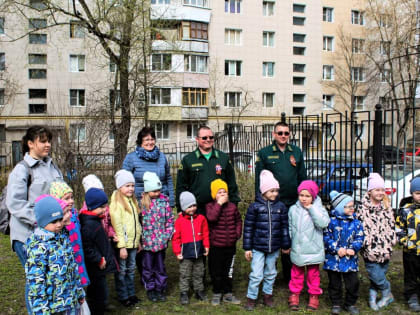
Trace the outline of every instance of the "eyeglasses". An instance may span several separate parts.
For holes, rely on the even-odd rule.
[[[353,206],[344,206],[344,209],[355,209],[355,207]]]
[[[214,138],[214,136],[209,136],[199,137],[200,136],[196,137],[199,138],[205,141],[209,139],[209,140],[213,140]]]
[[[280,136],[286,135],[284,136],[289,136],[290,134],[290,132],[284,132],[280,131],[275,133]]]
[[[153,138],[145,138],[141,141],[147,142],[145,141],[149,142],[153,142],[156,140]]]

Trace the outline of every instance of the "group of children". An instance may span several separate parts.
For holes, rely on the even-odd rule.
[[[207,301],[204,284],[206,256],[213,289],[212,305],[218,305],[222,302],[236,304],[242,303],[233,295],[232,274],[237,242],[242,237],[242,219],[236,205],[228,200],[228,185],[221,179],[214,180],[210,187],[213,201],[206,205],[206,216],[196,213],[197,203],[194,195],[187,191],[180,193],[181,212],[175,222],[167,197],[160,192],[162,185],[157,175],[150,172],[144,173],[144,192],[140,203],[135,199],[133,173],[121,169],[115,175],[116,188],[109,203],[102,184],[95,175],[89,175],[82,180],[85,191],[85,203],[79,212],[75,209],[72,189],[65,182],[52,182],[49,195],[40,196],[35,203],[37,227],[26,243],[28,259],[25,268],[32,314],[58,313],[76,314],[87,305],[83,288],[87,289],[86,299],[92,314],[102,314],[106,311],[108,295],[106,275],[115,272],[115,285],[119,302],[127,307],[137,304],[139,300],[135,293],[135,273],[137,252],[143,251],[141,278],[149,299],[154,302],[166,300],[167,278],[165,255],[168,244],[172,240],[172,250],[179,262],[180,304],[188,304],[191,283],[198,300]],[[322,293],[319,266],[323,263],[329,279],[328,292],[332,305],[332,314],[339,314],[343,308],[352,314],[359,314],[356,304],[359,289],[358,270],[358,252],[361,252],[370,281],[369,306],[377,311],[393,302],[390,283],[386,277],[393,246],[399,241],[404,247],[403,261],[404,269],[404,292],[411,310],[420,311],[417,294],[420,263],[420,176],[410,182],[413,201],[400,210],[396,220],[385,192],[383,179],[376,173],[370,174],[367,192],[356,212],[352,197],[335,191],[330,193],[332,210],[329,216],[321,201],[317,184],[309,180],[303,181],[298,188],[298,201],[289,210],[278,198],[279,184],[270,171],[264,169],[260,175],[260,192],[248,209],[244,220],[243,245],[246,260],[251,262],[246,305],[246,310],[253,310],[256,305],[260,285],[263,281],[263,303],[269,307],[273,306],[273,287],[277,274],[276,263],[280,253],[290,256],[292,265],[288,304],[292,310],[298,310],[304,285],[305,273],[309,296],[308,309],[315,310],[319,308],[319,297]],[[343,305],[342,280],[346,291]]]

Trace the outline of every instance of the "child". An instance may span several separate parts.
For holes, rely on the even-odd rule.
[[[344,309],[353,314],[359,314],[359,311],[355,305],[358,298],[359,283],[358,276],[358,258],[357,253],[362,247],[364,238],[363,229],[361,222],[357,220],[354,211],[354,200],[349,196],[334,190],[330,192],[332,211],[331,220],[327,229],[324,230],[324,243],[326,250],[326,254],[324,268],[328,272],[329,284],[328,290],[332,305],[332,314],[338,314],[341,312],[342,292],[342,279],[343,277],[346,290]]]
[[[404,294],[410,309],[415,312],[420,312],[420,307],[417,294],[419,286],[420,254],[420,237],[419,233],[420,227],[420,220],[418,219],[420,216],[420,177],[416,177],[412,179],[410,186],[410,192],[413,199],[413,203],[407,204],[400,210],[396,220],[396,231],[400,242],[404,247],[403,256],[404,278]]]
[[[396,243],[395,224],[394,215],[388,199],[385,195],[384,181],[380,175],[376,173],[371,173],[368,179],[368,191],[363,198],[361,207],[357,211],[357,217],[363,224],[363,228],[365,236],[364,243],[361,252],[365,262],[365,266],[370,280],[369,301],[369,305],[373,310],[377,310],[390,304],[394,299],[391,291],[390,282],[386,279],[386,275],[392,253],[392,248]],[[378,289],[382,291],[382,299],[376,303]]]
[[[269,307],[273,306],[272,292],[277,273],[276,266],[276,261],[279,255],[280,249],[287,254],[290,252],[290,247],[291,243],[288,231],[288,219],[286,206],[278,199],[279,184],[271,172],[267,170],[263,170],[260,174],[260,190],[261,194],[257,194],[256,201],[249,206],[245,218],[243,240],[243,248],[245,251],[245,257],[248,262],[252,260],[247,295],[247,303],[245,307],[248,310],[254,310],[258,296],[259,286],[263,280],[264,304]]]
[[[31,314],[50,314],[63,312],[66,314],[77,314],[81,304],[84,304],[84,292],[81,285],[79,276],[71,245],[67,233],[62,231],[63,227],[63,212],[59,203],[52,196],[44,195],[36,200],[34,209],[36,220],[38,226],[26,242],[27,254],[28,258],[25,265],[25,271],[29,290],[28,295],[31,308]]]
[[[85,195],[85,199],[87,210],[82,210],[79,216],[81,224],[81,231],[86,265],[89,277],[91,282],[87,290],[87,296],[89,300],[89,306],[92,314],[103,314],[106,306],[108,295],[106,280],[106,273],[115,273],[118,267],[111,244],[107,235],[102,226],[101,220],[107,207],[108,199],[103,190],[96,188],[90,188]]]
[[[173,252],[180,262],[180,303],[184,305],[189,303],[188,293],[192,277],[193,287],[197,299],[204,301],[207,299],[204,289],[203,276],[204,278],[204,264],[203,257],[208,255],[210,247],[208,225],[206,219],[203,215],[195,213],[197,209],[196,200],[193,194],[187,191],[180,193],[180,204],[182,212],[179,216],[175,223],[175,232],[173,236],[172,243]]]
[[[111,198],[110,209],[111,221],[119,241],[115,246],[118,248],[117,255],[120,270],[116,275],[116,289],[119,301],[123,305],[127,307],[132,306],[140,301],[135,294],[135,288],[134,281],[136,262],[136,255],[141,249],[140,243],[141,233],[141,228],[139,220],[139,216],[140,210],[136,199],[134,195],[135,178],[131,172],[124,170],[119,170],[115,175],[116,186],[118,190],[114,191]]]
[[[141,200],[143,233],[142,237],[143,259],[143,263],[142,280],[146,289],[148,299],[154,302],[159,301],[166,301],[167,275],[164,262],[165,256],[165,251],[172,236],[174,228],[174,217],[170,207],[168,197],[160,193],[162,185],[159,178],[155,173],[149,172],[145,172],[143,176],[144,188],[144,192]]]
[[[78,271],[81,279],[81,283],[83,287],[87,287],[90,283],[85,264],[84,260],[84,256],[81,233],[80,230],[80,223],[77,210],[74,207],[73,191],[71,187],[64,182],[60,181],[56,181],[51,183],[50,190],[50,195],[63,201],[68,205],[68,211],[67,208],[63,209],[63,213],[67,212],[69,217],[68,221],[65,214],[63,219],[63,223],[69,234],[70,241],[74,252],[75,260],[78,265]]]
[[[228,188],[227,183],[220,179],[217,179],[211,182],[211,195],[214,200],[206,205],[206,215],[209,225],[210,233],[210,237],[209,268],[213,286],[213,292],[212,305],[219,305],[223,293],[223,301],[229,303],[236,304],[240,304],[240,300],[232,295],[232,280],[229,276],[229,272],[232,265],[234,256],[236,251],[236,241],[242,236],[242,221],[241,216],[235,204],[229,201],[228,194]]]
[[[319,191],[317,184],[313,181],[309,180],[304,180],[298,187],[298,201],[289,209],[289,231],[292,243],[291,254],[292,269],[291,270],[291,279],[289,283],[290,294],[289,297],[289,307],[293,310],[299,309],[299,296],[304,286],[305,268],[307,272],[307,282],[309,297],[308,309],[313,310],[318,309],[319,303],[319,295],[323,293],[320,284],[320,278],[319,265],[324,261],[325,255],[323,239],[323,229],[327,227],[330,220],[327,212],[322,204],[321,198],[317,196]]]

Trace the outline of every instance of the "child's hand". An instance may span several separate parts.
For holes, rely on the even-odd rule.
[[[137,249],[137,253],[139,253],[142,249],[142,247],[140,243]]]
[[[355,255],[355,251],[352,249],[347,249],[346,251],[346,255],[353,256]]]
[[[342,257],[346,255],[346,249],[344,248],[340,248],[338,251],[339,258],[340,257]]]
[[[208,256],[209,250],[209,248],[205,248],[205,251],[204,256]]]
[[[182,260],[183,259],[183,255],[181,254],[180,254],[176,256],[178,260]]]
[[[128,257],[128,254],[126,248],[121,248],[120,251],[120,258],[124,260]]]
[[[105,269],[106,265],[106,261],[104,257],[103,256],[100,265],[99,263],[99,267],[101,270]]]
[[[288,249],[283,249],[280,251],[284,254],[290,254],[291,249],[290,248]]]
[[[228,194],[226,193],[222,193],[224,194],[220,194],[216,196],[216,200],[217,202],[220,206],[228,202]]]
[[[119,240],[116,234],[113,236],[113,241],[117,243]]]
[[[245,258],[247,261],[251,261],[252,257],[252,251],[245,251]]]

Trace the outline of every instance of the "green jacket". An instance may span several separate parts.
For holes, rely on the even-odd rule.
[[[291,144],[287,144],[284,153],[279,148],[274,140],[273,144],[261,149],[258,153],[256,164],[255,181],[255,188],[256,196],[259,192],[259,176],[262,170],[265,169],[271,171],[278,182],[280,186],[279,197],[282,202],[289,207],[297,201],[297,188],[300,183],[307,178],[302,151],[296,146]]]
[[[227,183],[228,187],[229,200],[236,204],[241,200],[238,194],[238,188],[236,182],[234,170],[229,160],[228,155],[216,149],[213,149],[209,161],[205,158],[198,148],[196,150],[190,153],[183,158],[180,166],[179,166],[176,184],[176,203],[178,211],[181,211],[179,200],[180,194],[184,191],[189,191],[196,197],[198,209],[197,213],[205,214],[205,205],[213,200],[211,196],[210,185],[212,181],[219,178],[223,180]]]

